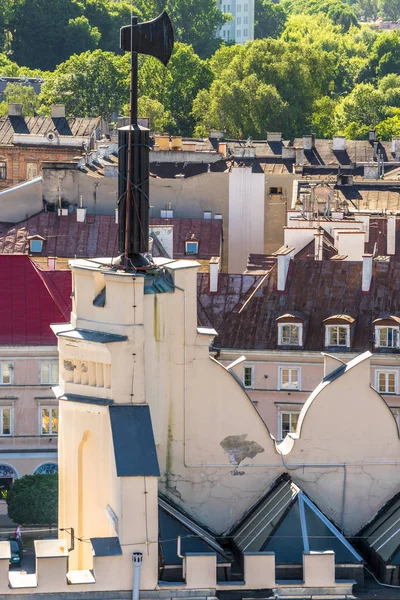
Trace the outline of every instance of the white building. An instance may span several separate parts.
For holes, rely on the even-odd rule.
[[[220,10],[224,12],[229,13],[233,16],[233,19],[224,24],[218,31],[217,35],[227,41],[234,41],[241,44],[254,39],[254,22],[255,0],[218,0]]]

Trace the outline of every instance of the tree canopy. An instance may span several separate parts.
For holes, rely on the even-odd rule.
[[[14,481],[8,493],[7,497],[8,515],[15,523],[19,523],[23,525],[52,525],[57,524],[58,518],[58,474],[52,475],[26,475],[21,478]]]

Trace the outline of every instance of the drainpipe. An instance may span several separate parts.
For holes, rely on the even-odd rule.
[[[140,552],[132,552],[133,572],[133,581],[132,600],[139,600],[140,578],[143,554]]]

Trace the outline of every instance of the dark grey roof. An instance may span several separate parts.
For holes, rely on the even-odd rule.
[[[30,116],[25,117],[19,116],[12,116],[10,117],[4,117],[0,118],[0,145],[13,145],[13,134],[21,134],[44,135],[49,132],[57,132],[60,136],[83,137],[90,136],[96,128],[100,127],[100,118],[56,118],[40,116]],[[33,141],[31,145],[36,145]]]
[[[57,337],[100,343],[111,343],[125,341],[127,340],[127,336],[118,335],[114,334],[82,329],[73,328],[70,324],[62,324],[58,325],[53,325],[52,328]]]
[[[90,538],[94,552],[94,556],[115,556],[122,555],[122,551],[120,543],[118,537],[101,537],[99,538]]]
[[[149,407],[148,405],[133,405],[113,405],[109,407],[117,474],[119,477],[128,476],[151,476],[158,477],[160,474],[154,438]]]

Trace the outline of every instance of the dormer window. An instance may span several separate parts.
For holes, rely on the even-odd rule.
[[[198,254],[199,242],[193,235],[189,239],[185,241],[185,255],[196,255]]]
[[[354,317],[344,314],[337,315],[334,315],[324,320],[325,330],[325,347],[343,347],[350,348],[351,327],[355,321]]]
[[[44,239],[42,236],[38,235],[33,235],[35,236],[30,236],[28,237],[29,245],[29,252],[32,253],[41,253],[43,249],[43,245]]]
[[[375,329],[375,347],[379,348],[396,349],[400,348],[400,338],[399,334],[400,322],[400,318],[396,316],[391,315],[386,317],[382,317],[374,321]]]
[[[297,313],[292,313],[283,315],[277,319],[278,327],[278,345],[283,346],[303,346],[303,331],[304,319]]]

